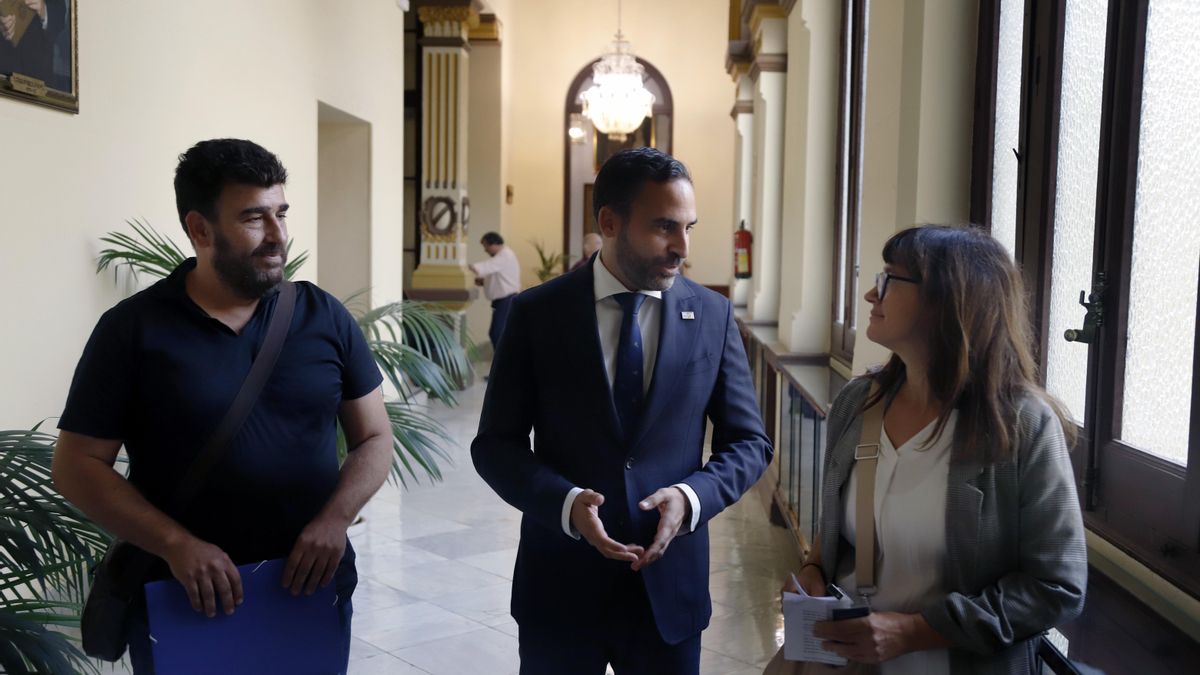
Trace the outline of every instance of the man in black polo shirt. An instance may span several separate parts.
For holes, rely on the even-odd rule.
[[[118,304],[100,318],[78,364],[63,415],[54,461],[54,479],[62,494],[109,531],[162,559],[160,577],[172,575],[185,586],[195,611],[232,613],[243,598],[237,564],[288,557],[282,584],[299,594],[336,581],[348,658],[352,593],[357,580],[346,530],[358,511],[383,483],[391,461],[391,431],[380,388],[382,378],[360,329],[340,302],[311,283],[298,282],[295,312],[277,364],[243,427],[186,513],[172,513],[172,492],[232,402],[262,344],[283,277],[287,240],[286,171],[273,154],[249,141],[224,139],[201,142],[182,155],[174,177],[178,213],[197,254],[162,281]],[[131,660],[136,673],[154,672],[143,606],[129,635]],[[351,453],[339,471],[336,450],[336,423],[340,418]],[[129,455],[129,480],[112,468],[122,444]]]

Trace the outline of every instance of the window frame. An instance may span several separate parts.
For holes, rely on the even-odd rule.
[[[852,364],[856,338],[858,279],[858,255],[861,225],[861,187],[866,88],[866,73],[869,0],[842,0],[839,70],[839,86],[835,204],[835,226],[833,249],[830,355],[847,366]]]
[[[1105,272],[1109,285],[1105,295],[1105,323],[1088,356],[1088,385],[1083,424],[1072,458],[1087,527],[1188,593],[1200,598],[1200,378],[1193,378],[1187,468],[1120,442],[1131,264],[1147,17],[1150,0],[1109,0],[1098,164],[1094,272]],[[1026,282],[1041,382],[1044,387],[1049,340],[1064,338],[1049,334],[1049,308],[1057,180],[1066,0],[1025,0],[1018,160],[1016,256]],[[1001,0],[981,0],[975,95],[976,127],[973,140],[971,218],[990,230],[992,195],[998,50]],[[1194,364],[1200,366],[1200,306],[1198,302]]]

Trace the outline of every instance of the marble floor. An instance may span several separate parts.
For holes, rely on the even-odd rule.
[[[518,672],[517,626],[509,614],[511,576],[519,535],[519,513],[497,497],[475,472],[468,454],[484,392],[483,382],[464,392],[457,408],[436,407],[435,413],[456,443],[449,449],[454,464],[444,467],[444,480],[436,484],[385,485],[363,511],[364,522],[351,529],[351,539],[357,551],[360,584],[354,596],[355,613],[350,671],[351,675],[449,675],[486,673],[500,675]],[[757,675],[782,641],[778,590],[786,573],[799,566],[789,532],[768,524],[766,487],[762,485],[710,522],[713,619],[704,633],[701,670],[704,675]]]

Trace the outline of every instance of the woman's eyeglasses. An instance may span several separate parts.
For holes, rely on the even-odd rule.
[[[887,272],[879,272],[875,278],[875,287],[879,301],[882,301],[887,293],[889,282],[893,280],[919,284],[921,280],[908,277],[904,277]]]

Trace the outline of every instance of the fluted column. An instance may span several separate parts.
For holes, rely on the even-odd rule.
[[[731,45],[730,58],[727,64],[736,83],[736,101],[730,113],[735,125],[735,173],[733,231],[737,230],[743,221],[752,234],[756,230],[753,218],[754,182],[754,84],[749,76],[750,56],[747,48],[744,61],[740,59],[737,46]],[[736,307],[747,307],[752,286],[752,278],[732,278],[730,289],[731,300]]]
[[[422,178],[420,186],[421,214],[421,263],[414,273],[409,297],[438,301],[460,311],[477,295],[473,276],[467,268],[469,209],[467,172],[469,53],[468,30],[479,21],[478,12],[468,0],[459,5],[438,4],[418,7],[418,15],[423,25],[421,58],[422,78]]]
[[[755,180],[753,212],[755,216],[755,267],[749,309],[753,320],[778,320],[780,297],[780,277],[781,257],[786,76],[787,19],[785,10],[777,4],[761,3],[753,7],[749,21],[754,57],[749,74],[754,85],[753,114],[756,131],[754,153]]]

